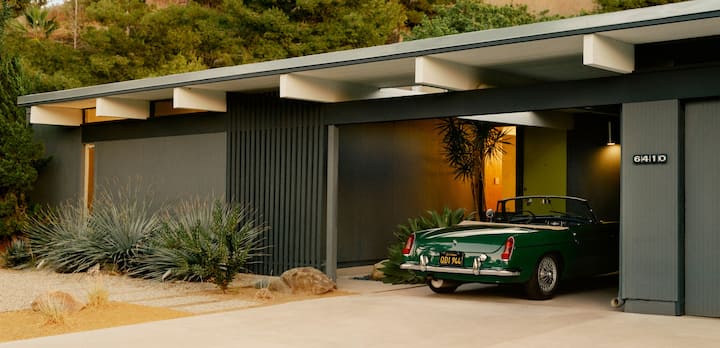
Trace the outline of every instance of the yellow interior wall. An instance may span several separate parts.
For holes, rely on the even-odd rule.
[[[506,140],[510,143],[504,146],[505,153],[498,158],[487,160],[485,164],[485,174],[484,178],[485,196],[487,208],[496,209],[497,201],[503,198],[514,197],[516,190],[516,135],[507,135]]]
[[[523,186],[523,195],[566,195],[567,189],[567,139],[565,130],[543,128],[527,127],[525,130]]]

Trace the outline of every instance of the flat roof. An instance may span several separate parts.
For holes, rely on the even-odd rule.
[[[95,108],[95,98],[113,97],[151,101],[173,99],[173,88],[186,87],[229,92],[247,92],[279,89],[281,75],[291,74],[307,78],[382,89],[416,85],[416,58],[427,57],[498,74],[508,81],[517,76],[518,80],[551,81],[582,79],[618,75],[617,72],[594,68],[583,64],[583,36],[597,34],[632,45],[720,35],[720,0],[694,0],[685,2],[603,14],[591,15],[505,28],[487,30],[393,44],[234,66],[50,92],[20,96],[17,103],[21,106],[44,105],[71,108]]]

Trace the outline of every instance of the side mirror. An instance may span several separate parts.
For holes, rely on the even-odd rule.
[[[492,221],[493,218],[495,214],[495,211],[492,209],[487,209],[485,215],[487,217],[488,221]]]

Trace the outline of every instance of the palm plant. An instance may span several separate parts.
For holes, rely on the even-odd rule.
[[[18,23],[17,27],[21,30],[25,32],[34,39],[38,40],[41,38],[48,38],[50,34],[59,28],[58,22],[53,18],[48,18],[49,14],[48,11],[37,6],[31,6],[26,9],[24,13],[25,24]]]
[[[439,213],[436,211],[427,211],[426,216],[422,216],[408,219],[407,224],[397,226],[397,230],[394,234],[398,241],[388,247],[388,260],[384,262],[382,270],[384,274],[383,282],[395,284],[410,283],[421,283],[425,280],[417,276],[414,272],[409,270],[404,270],[399,267],[403,261],[403,257],[402,250],[409,236],[414,232],[432,228],[455,226],[466,218],[464,208],[453,210],[446,207]]]
[[[437,128],[443,137],[443,153],[447,162],[454,170],[455,178],[470,182],[475,211],[482,212],[486,210],[484,179],[485,160],[496,158],[505,153],[504,146],[511,143],[505,139],[509,131],[498,128],[488,123],[455,118],[445,118]]]

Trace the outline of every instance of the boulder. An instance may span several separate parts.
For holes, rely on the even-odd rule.
[[[382,280],[385,276],[384,277],[383,267],[384,269],[383,263],[389,260],[384,260],[374,264],[372,272],[370,275],[370,279],[378,281]]]
[[[71,295],[65,292],[59,291],[51,291],[37,296],[31,305],[32,311],[42,311],[43,308],[66,313],[74,313],[83,309],[85,305],[77,300]]]
[[[302,293],[323,294],[334,290],[337,288],[335,283],[322,272],[312,267],[302,267],[291,269],[283,273],[280,277],[294,293]]]

